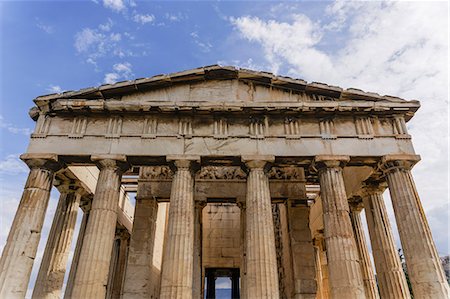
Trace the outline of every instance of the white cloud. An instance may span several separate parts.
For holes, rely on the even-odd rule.
[[[99,25],[99,29],[103,31],[110,31],[112,28],[114,24],[112,20],[110,19],[108,19],[108,21],[106,23],[102,24]]]
[[[107,73],[105,75],[104,79],[104,83],[109,84],[113,84],[118,81],[122,79],[125,79],[123,80],[129,79],[134,75],[132,71],[132,66],[129,62],[125,62],[123,63],[118,63],[113,65],[113,72]]]
[[[121,42],[122,40],[122,34],[117,32],[111,32],[113,23],[109,18],[106,23],[98,25],[98,28],[85,28],[75,34],[74,46],[78,54],[86,56],[86,62],[97,67],[97,59],[108,56],[117,56],[122,57],[127,56],[131,56],[132,52],[129,50],[124,50]]]
[[[279,17],[268,20],[251,16],[232,18],[231,22],[240,38],[260,47],[262,55],[254,54],[254,61],[264,60],[271,66],[271,70],[277,73],[281,72],[310,81],[319,81],[348,88],[355,87],[384,94],[390,94],[409,99],[420,99],[422,106],[408,125],[417,153],[422,154],[422,161],[414,168],[413,173],[425,210],[430,212],[446,206],[449,197],[448,176],[448,143],[449,139],[448,124],[448,2],[355,2],[337,1],[330,4],[325,12],[329,18],[314,19],[302,14],[290,14],[288,20],[285,13]],[[448,229],[449,210],[441,218],[433,218],[434,232],[440,231],[439,225]],[[441,234],[434,234],[438,244],[449,243],[440,239],[447,237]],[[441,247],[440,251],[449,251]]]
[[[48,86],[47,91],[53,93],[59,93],[63,92],[63,90],[60,86],[56,85],[52,85],[52,84]]]
[[[198,33],[199,32],[193,31],[195,32],[191,32],[190,35],[192,38],[194,43],[199,47],[202,52],[206,53],[211,51],[212,47],[213,47],[211,43],[201,41],[199,36]]]
[[[54,28],[52,26],[45,24],[38,18],[36,18],[36,26],[43,31],[48,34],[50,34],[54,33]]]
[[[144,14],[146,15],[140,14],[135,14],[133,17],[133,21],[137,23],[143,24],[152,23],[155,21],[155,16],[152,14]]]
[[[0,175],[14,175],[22,173],[28,173],[28,169],[25,163],[23,162],[19,159],[19,155],[8,155],[5,159],[1,160],[0,161]]]
[[[25,135],[27,136],[31,134],[32,130],[29,128],[20,128],[16,126],[13,124],[9,123],[4,120],[3,116],[0,115],[0,129],[4,129],[13,134],[20,134]]]
[[[180,12],[176,13],[166,13],[164,16],[164,18],[171,22],[180,22],[180,21],[188,19],[188,17],[187,15]]]
[[[120,0],[103,0],[103,3],[104,7],[111,9],[114,11],[118,12],[123,11],[126,7],[124,1]]]

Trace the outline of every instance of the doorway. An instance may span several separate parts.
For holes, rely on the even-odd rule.
[[[240,299],[240,273],[239,268],[205,268],[205,299]]]

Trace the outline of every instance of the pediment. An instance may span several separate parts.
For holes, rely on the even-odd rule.
[[[214,65],[165,75],[158,75],[151,77],[126,81],[73,91],[64,92],[60,94],[54,94],[37,97],[34,102],[39,106],[59,99],[74,100],[116,100],[149,102],[147,101],[186,102],[240,102],[244,103],[265,102],[297,102],[320,101],[324,102],[347,101],[366,101],[394,103],[414,102],[390,96],[382,96],[376,93],[368,92],[353,88],[347,89],[316,82],[308,83],[303,80],[280,76],[269,73],[223,66]]]

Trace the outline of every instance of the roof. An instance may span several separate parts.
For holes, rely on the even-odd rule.
[[[316,82],[309,83],[301,79],[295,79],[290,77],[278,76],[268,72],[258,71],[243,69],[231,66],[212,65],[169,74],[162,74],[147,78],[141,78],[133,80],[118,82],[114,84],[107,84],[96,87],[92,87],[81,89],[77,91],[67,91],[62,93],[45,95],[35,98],[35,103],[49,102],[60,99],[78,99],[80,98],[88,100],[108,99],[138,91],[143,91],[171,86],[172,85],[210,80],[219,80],[236,79],[255,83],[256,84],[274,87],[299,92],[303,92],[325,96],[341,100],[362,100],[371,101],[406,102],[406,100],[394,96],[382,95],[372,92],[365,92],[359,89],[351,88],[347,89]],[[414,100],[409,102],[419,102]]]

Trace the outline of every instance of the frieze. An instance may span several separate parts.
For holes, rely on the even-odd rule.
[[[245,180],[247,177],[246,173],[238,166],[205,166],[197,173],[196,179],[203,180]]]
[[[269,179],[274,180],[304,180],[305,178],[303,169],[298,167],[273,167],[268,171],[268,175]]]
[[[174,175],[173,171],[171,170],[169,166],[148,166],[144,167],[140,167],[140,179],[157,180],[172,180]]]

